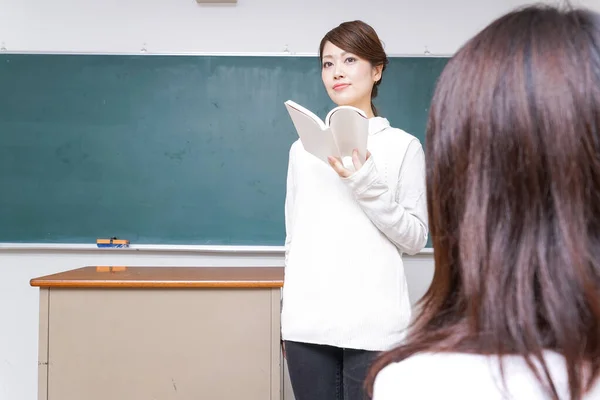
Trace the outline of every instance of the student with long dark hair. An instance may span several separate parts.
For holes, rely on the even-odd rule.
[[[536,6],[520,9],[499,18],[465,44],[449,62],[439,80],[431,106],[425,143],[429,225],[434,248],[435,270],[433,282],[420,303],[420,310],[404,344],[382,355],[375,361],[366,384],[374,400],[419,399],[525,399],[600,399],[600,159],[600,16],[588,10]]]

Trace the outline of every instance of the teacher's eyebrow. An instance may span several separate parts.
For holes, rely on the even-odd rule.
[[[324,54],[323,59],[328,58],[333,58],[333,56],[329,54],[326,55],[325,56]],[[341,55],[342,57],[350,53],[344,51],[344,52],[341,53]]]

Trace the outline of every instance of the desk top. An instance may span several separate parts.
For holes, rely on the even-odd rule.
[[[45,287],[96,288],[279,288],[283,286],[284,267],[115,267],[91,266],[36,278],[30,281],[31,286]]]

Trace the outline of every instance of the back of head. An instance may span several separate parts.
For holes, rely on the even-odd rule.
[[[369,25],[362,21],[356,20],[344,22],[335,28],[329,31],[322,39],[319,46],[319,57],[322,61],[324,47],[327,42],[329,42],[343,50],[370,62],[372,66],[382,66],[382,77],[388,63],[388,59],[382,43],[375,30]],[[381,79],[374,84],[371,99],[376,98],[378,93],[378,87],[383,79]],[[374,114],[378,115],[375,105],[370,104]]]
[[[432,285],[421,301],[421,311],[412,327],[405,345],[385,355],[375,363],[371,377],[386,364],[404,359],[419,351],[452,351],[485,354],[521,354],[554,399],[558,396],[543,359],[543,350],[555,350],[565,357],[572,399],[580,399],[600,370],[600,18],[590,11],[537,6],[517,10],[498,19],[464,45],[449,62],[439,79],[431,106],[426,138],[427,184],[429,224],[434,249],[435,271]],[[534,368],[535,361],[541,361],[542,368]]]

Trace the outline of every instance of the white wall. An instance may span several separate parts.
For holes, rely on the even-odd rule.
[[[421,55],[427,51],[433,55],[451,55],[466,39],[502,13],[527,2],[515,0],[242,0],[233,6],[200,6],[193,0],[0,0],[0,51],[19,52],[67,52],[138,53],[144,47],[148,53],[245,53],[256,54],[289,52],[299,54],[315,54],[322,34],[344,20],[361,19],[373,25],[386,44],[389,55]],[[198,266],[202,265],[243,266],[256,265],[279,266],[283,260],[280,249],[256,253],[209,253],[201,251],[157,251],[39,250],[11,250],[0,247],[0,400],[35,400],[37,391],[38,290],[29,286],[30,278],[88,265],[113,265]],[[406,268],[413,301],[422,295],[431,278],[432,262],[430,254],[406,258]],[[600,10],[600,0],[575,1]]]
[[[470,36],[498,15],[526,2],[522,0],[271,0],[238,0],[237,5],[198,5],[195,0],[0,0],[0,45],[11,51],[49,51],[138,52],[144,45],[149,52],[282,52],[287,45],[291,52],[315,54],[322,34],[344,20],[361,18],[374,26],[386,44],[389,54],[424,54],[426,47],[432,54],[450,55]],[[599,0],[580,1],[598,7]]]

